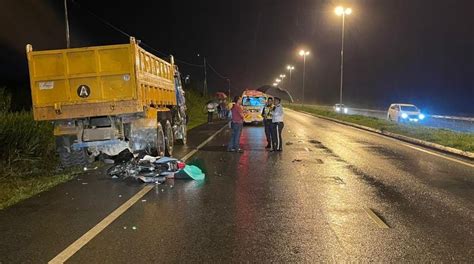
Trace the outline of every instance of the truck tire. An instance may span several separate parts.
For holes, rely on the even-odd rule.
[[[69,151],[66,147],[60,147],[58,150],[61,166],[65,168],[68,168],[76,166],[83,166],[89,163],[88,161],[88,157],[87,153],[85,149],[77,150],[70,149]]]
[[[171,157],[173,153],[174,143],[174,135],[173,130],[171,124],[169,120],[165,120],[167,121],[164,121],[164,133],[166,146],[165,151],[165,155],[169,157]]]
[[[165,155],[166,147],[166,142],[165,135],[163,130],[163,126],[158,121],[157,128],[157,133],[156,150],[154,151],[157,156],[163,156]]]
[[[185,145],[187,142],[187,128],[186,124],[181,124],[178,128],[179,132],[182,136],[182,138],[180,139],[176,139],[176,143],[180,145]]]

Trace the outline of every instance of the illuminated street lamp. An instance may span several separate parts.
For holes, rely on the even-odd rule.
[[[350,15],[352,13],[352,9],[350,8],[345,8],[341,6],[339,6],[334,10],[337,15],[342,17],[342,28],[341,47],[341,64],[340,69],[341,67],[340,76],[340,102],[338,103],[342,104],[343,84],[343,73],[344,67],[343,69],[344,61],[344,41],[345,21],[345,17],[346,15]]]
[[[273,82],[273,86],[277,86],[279,84],[275,82],[274,84]]]
[[[306,56],[307,56],[311,53],[308,51],[304,50],[300,50],[299,53],[300,56],[303,57],[303,75],[302,92],[303,90],[302,99],[302,104],[304,104],[305,98],[305,66]]]
[[[278,78],[276,79],[275,80],[276,83],[280,83],[281,81],[282,80]]]
[[[287,69],[289,72],[289,82],[288,89],[292,88],[291,87],[291,80],[292,72],[295,68],[293,67],[295,66],[289,65],[288,64]]]

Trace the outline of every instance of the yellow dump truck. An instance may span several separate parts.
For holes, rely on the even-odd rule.
[[[86,163],[102,153],[113,156],[126,149],[136,152],[143,151],[156,155],[172,155],[174,142],[186,144],[186,111],[184,94],[179,73],[172,56],[169,62],[157,57],[140,47],[132,36],[128,44],[40,51],[33,51],[32,45],[26,45],[33,105],[34,120],[47,120],[53,122],[57,148],[63,166],[71,166]]]

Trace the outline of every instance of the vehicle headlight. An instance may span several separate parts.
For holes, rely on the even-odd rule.
[[[405,113],[402,113],[401,117],[404,119],[405,119],[409,116]]]
[[[340,107],[336,107],[336,111],[339,112],[340,111]]]
[[[423,120],[425,117],[425,115],[421,113],[420,113],[418,117],[419,117],[420,120]]]
[[[348,109],[346,108],[344,108],[344,113],[347,113],[348,111]]]

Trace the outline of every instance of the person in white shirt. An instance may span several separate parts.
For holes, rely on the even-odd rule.
[[[208,119],[208,123],[212,123],[213,121],[213,115],[216,110],[216,103],[214,102],[208,102],[207,107]]]
[[[282,138],[282,131],[284,126],[283,119],[284,114],[282,105],[281,104],[281,99],[275,96],[274,100],[274,104],[275,104],[272,116],[272,122],[273,126],[272,133],[272,142],[273,146],[271,150],[272,151],[282,151],[282,147],[283,143]]]

